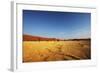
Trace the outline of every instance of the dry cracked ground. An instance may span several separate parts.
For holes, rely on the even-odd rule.
[[[43,62],[50,61],[57,61],[72,60],[79,60],[90,59],[91,57],[91,49],[90,45],[91,45],[89,40],[82,40],[78,41],[23,41],[23,61],[24,63],[33,62],[40,62],[45,61]]]

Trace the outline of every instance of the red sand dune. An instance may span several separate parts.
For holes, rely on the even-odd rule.
[[[52,38],[49,38],[37,36],[30,35],[24,34],[23,37],[23,41],[55,41],[53,40],[58,41],[61,39]]]
[[[83,41],[87,40],[90,41],[90,38],[84,38],[80,39],[82,38],[76,39],[63,39],[51,38],[43,37],[30,35],[24,34],[23,37],[23,41],[67,41],[65,40],[70,41],[76,41],[85,40]]]

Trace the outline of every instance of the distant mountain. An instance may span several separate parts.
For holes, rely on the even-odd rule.
[[[54,38],[50,38],[37,36],[30,35],[24,34],[23,37],[23,41],[60,41],[61,39]]]

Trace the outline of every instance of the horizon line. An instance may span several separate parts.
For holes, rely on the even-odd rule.
[[[82,37],[78,38],[79,37],[75,38],[63,38],[51,37],[41,36],[29,34],[23,34],[24,37],[24,35],[33,36],[45,38],[53,38],[57,39],[64,40],[77,39],[91,39],[91,37],[84,37],[80,38]]]

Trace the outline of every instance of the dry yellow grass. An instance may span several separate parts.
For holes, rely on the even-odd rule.
[[[83,59],[81,60],[85,59],[89,59],[91,58],[91,54],[90,50],[91,52],[90,47],[91,49],[90,45],[90,41],[84,40],[86,41],[82,40],[80,41],[23,41],[23,62],[33,62],[48,61],[59,61],[63,60],[61,61],[66,60],[78,60]]]

